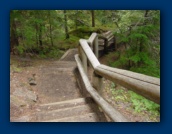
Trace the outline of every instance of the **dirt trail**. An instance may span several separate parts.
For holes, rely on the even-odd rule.
[[[75,52],[69,53],[65,59],[65,61],[48,60],[34,59],[26,58],[22,58],[15,56],[11,56],[10,71],[10,115],[11,119],[21,116],[27,115],[33,109],[35,104],[54,102],[71,99],[73,98],[77,98],[81,97],[76,81],[72,72],[75,69],[76,65],[75,61],[74,61],[68,57],[74,57],[74,54],[78,51],[73,51]],[[32,85],[29,80],[34,80],[34,84]],[[67,61],[70,60],[72,61]]]
[[[76,66],[75,62],[71,62],[59,61],[58,62],[54,62],[49,64],[50,65],[45,65],[40,68],[40,73],[38,80],[38,88],[37,92],[39,95],[39,100],[43,103],[53,102],[62,101],[70,99],[77,98],[81,97],[78,86],[77,87],[76,82],[74,74],[72,73],[74,70]]]
[[[106,121],[103,114],[99,110],[97,115],[95,110],[90,110],[90,106],[87,106],[87,101],[82,102],[83,99],[78,86],[74,75],[74,71],[76,67],[76,63],[73,56],[77,53],[77,49],[72,49],[67,52],[60,60],[56,60],[48,59],[49,60],[41,59],[20,58],[18,57],[12,56],[10,62],[10,121],[22,122],[26,122],[31,120],[30,115],[32,115],[33,111],[42,112],[39,105],[44,104],[49,104],[46,110],[49,110],[50,106],[53,104],[53,107],[60,107],[65,105],[69,106],[69,102],[73,99],[79,101],[71,104],[70,110],[76,110],[69,114],[75,114],[80,111],[80,113],[86,113],[86,116],[77,114],[78,116],[56,120],[55,121],[78,121],[81,119],[85,121]],[[111,95],[109,87],[111,86],[109,80],[104,80],[105,87],[103,94],[106,100],[113,105],[130,120],[135,122],[136,121],[141,122],[147,121],[151,121],[146,114],[135,114],[134,111],[128,111],[123,103],[117,104],[115,103],[120,103],[113,100]],[[62,111],[58,111],[55,113],[51,113],[51,112],[47,114],[48,118],[52,118],[51,122],[54,118],[51,114],[57,115],[61,115],[65,116]],[[68,103],[61,104],[55,105],[52,103],[62,102],[60,101],[67,101]],[[107,62],[107,60],[101,57],[100,62],[103,63]],[[44,118],[44,113],[43,115],[38,118]],[[93,109],[97,109],[94,104]],[[92,113],[87,113],[88,111]],[[97,116],[98,114],[100,117],[100,118]]]
[[[38,121],[46,119],[46,120],[51,121],[55,118],[54,115],[59,118],[60,114],[62,119],[57,119],[54,121],[68,121],[66,120],[73,121],[106,121],[104,115],[97,110],[95,103],[91,102],[89,105],[87,101],[82,103],[82,105],[75,101],[84,99],[80,92],[74,73],[76,67],[76,63],[73,55],[78,54],[77,49],[71,49],[64,54],[61,59],[57,61],[53,60],[33,60],[25,58],[11,57],[10,84],[10,121],[15,122],[19,122]],[[68,106],[71,101],[75,100],[71,108],[65,107],[61,110],[61,103],[64,103],[64,105]],[[74,117],[70,115],[75,115],[79,110],[81,114],[82,112],[82,116]],[[48,105],[48,108],[42,110],[41,105],[45,105],[44,104]],[[55,111],[51,111],[50,107],[54,107],[55,105],[56,109],[52,109]],[[66,109],[72,110],[70,113]],[[64,112],[60,112],[59,110],[63,111],[64,108]],[[97,111],[100,114],[96,114]],[[93,109],[91,107],[94,105]],[[68,119],[69,114],[70,118]]]

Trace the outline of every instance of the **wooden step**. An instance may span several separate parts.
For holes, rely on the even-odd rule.
[[[94,104],[89,104],[91,105],[84,105],[72,107],[61,109],[51,111],[47,111],[39,112],[35,113],[32,117],[33,117],[31,121],[38,122],[50,120],[65,118],[75,116],[81,115],[89,113],[93,113],[94,112],[92,108]],[[92,105],[91,107],[89,106]]]
[[[52,120],[47,120],[42,122],[105,122],[105,120],[103,121],[98,117],[96,113],[89,113],[87,114],[75,116],[64,118]]]
[[[86,98],[81,98],[70,100],[63,101],[59,102],[50,103],[46,104],[43,104],[39,105],[38,109],[40,110],[38,111],[45,111],[56,110],[60,109],[73,107],[82,105],[86,104],[91,103],[93,102],[92,98],[88,97]]]
[[[49,64],[48,66],[53,66],[62,67],[66,67],[76,66],[76,62],[74,61],[56,61],[54,62]],[[70,65],[71,66],[69,66],[69,65]]]

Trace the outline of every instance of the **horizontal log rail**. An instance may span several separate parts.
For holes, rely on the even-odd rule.
[[[82,64],[78,55],[75,55],[75,59],[80,73],[81,75],[81,77],[84,83],[87,90],[95,101],[105,112],[110,118],[112,120],[116,122],[128,122],[128,120],[114,108],[102,98],[92,86],[86,74],[85,73],[84,68],[83,70]]]
[[[77,62],[78,67],[81,73],[82,68],[83,68],[85,75],[82,73],[81,77],[82,76],[84,80],[87,75],[87,61],[91,65],[94,71],[93,76],[92,87],[88,82],[88,80],[86,80],[85,84],[89,93],[91,94],[94,99],[96,99],[94,93],[90,93],[93,91],[89,89],[94,87],[97,91],[103,90],[102,89],[102,81],[103,77],[121,85],[127,88],[128,89],[133,91],[158,104],[160,104],[160,79],[158,78],[152,77],[145,75],[125,70],[121,69],[114,68],[104,65],[100,64],[97,58],[99,54],[93,55],[98,52],[98,35],[95,33],[93,33],[88,40],[82,39],[79,40],[79,56],[76,55],[75,58]],[[107,115],[111,115],[105,107],[107,106],[102,106],[104,107],[103,109]],[[109,117],[115,121],[122,121],[119,119],[115,119],[111,117]],[[99,100],[94,100],[102,107],[99,102],[97,102]],[[120,116],[124,122],[122,117],[124,116],[120,115]],[[116,115],[119,116],[119,113]],[[89,85],[88,87],[87,84]],[[115,110],[110,110],[113,111]]]
[[[116,42],[115,38],[112,32],[110,31],[109,31],[107,32],[106,33],[102,35],[103,34],[98,34],[98,38],[99,38],[104,40],[104,46],[103,44],[104,48],[104,53],[107,53],[108,50],[107,49],[110,44],[111,43],[113,42],[114,46],[115,51],[117,49]],[[111,42],[111,41],[112,41],[112,42]]]
[[[124,71],[122,70],[117,70],[117,72],[115,68],[113,68],[103,65],[99,65],[101,66],[97,66],[95,69],[96,74],[97,74],[106,78],[123,86],[143,96],[148,99],[153,101],[159,104],[160,102],[160,85],[157,78],[150,77],[145,75],[143,75],[136,73],[132,73],[134,72],[123,70],[127,73],[118,73]],[[141,77],[136,77],[139,76]]]

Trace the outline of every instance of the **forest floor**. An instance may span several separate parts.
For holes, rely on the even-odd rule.
[[[152,111],[154,110],[149,110],[144,107],[146,107],[144,103],[142,103],[142,97],[141,99],[138,95],[134,98],[137,103],[136,105],[133,105],[133,101],[131,97],[131,96],[133,93],[133,92],[120,85],[114,83],[106,79],[104,79],[104,89],[101,93],[104,99],[110,103],[110,104],[116,108],[126,117],[131,121],[134,122],[160,122],[160,114],[158,110]],[[98,60],[101,62],[99,63],[103,64],[108,65],[108,57],[104,56]]]
[[[40,74],[40,66],[44,65],[48,65],[51,61],[50,60],[34,59],[26,58],[22,58],[17,56],[11,55],[10,58],[10,121],[15,120],[17,117],[17,120],[22,121],[28,121],[29,119],[30,118],[26,115],[29,115],[36,104],[40,103],[39,100],[38,95],[38,91],[37,82],[38,84],[37,78]]]
[[[25,116],[31,113],[33,109],[36,109],[36,105],[45,102],[44,96],[41,96],[37,93],[39,93],[39,83],[38,79],[41,75],[40,67],[44,66],[48,66],[54,62],[58,61],[57,60],[49,59],[33,59],[21,58],[17,56],[11,56],[10,59],[10,120],[15,120],[17,117],[19,121],[20,120],[25,120],[25,121],[29,120],[29,117]],[[115,94],[117,95],[121,94],[120,90],[122,89],[124,91],[121,98],[119,96],[118,100],[114,98],[111,88],[112,83],[108,80],[104,80],[105,87],[106,87],[102,94],[106,99],[106,100],[114,106],[129,119],[134,122],[158,122],[160,121],[160,117],[151,113],[147,111],[141,112],[136,112],[133,108],[130,101],[126,101],[127,99],[128,94],[128,90],[118,85],[116,89],[119,90],[119,94]],[[104,58],[100,61],[105,63]],[[51,80],[54,78],[50,79]]]
[[[65,61],[65,60],[69,59],[67,56],[63,61],[58,61],[58,59],[39,59],[23,58],[16,56],[11,56],[10,59],[10,120],[13,121],[23,121],[21,122],[29,121],[32,117],[32,112],[40,110],[36,107],[40,104],[63,101],[82,97],[79,91],[78,87],[76,83],[75,75],[72,73],[76,65],[75,61],[71,61],[74,59],[70,59],[70,61]],[[67,82],[68,84],[65,83]]]

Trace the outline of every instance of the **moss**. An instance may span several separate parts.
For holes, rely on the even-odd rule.
[[[10,66],[10,71],[18,73],[22,72],[22,69],[18,67],[14,66]]]
[[[109,30],[105,27],[80,27],[76,29],[69,32],[69,34],[77,37],[83,38],[87,38],[94,32],[98,33],[102,33],[106,31],[107,31]]]

